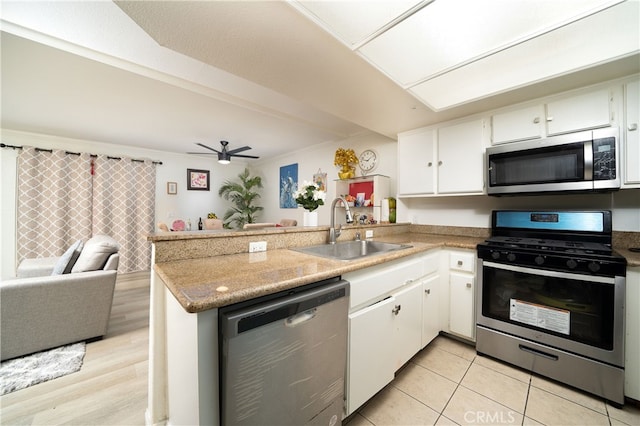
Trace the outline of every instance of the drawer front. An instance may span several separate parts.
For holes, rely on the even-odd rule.
[[[468,272],[473,273],[475,269],[475,252],[451,252],[449,260],[449,269],[454,270]]]
[[[422,276],[424,269],[424,263],[422,258],[416,258],[418,259],[404,260],[386,263],[362,270],[349,273],[343,275],[344,279],[350,282],[350,308],[358,307],[370,301],[374,301],[389,294],[394,290]]]

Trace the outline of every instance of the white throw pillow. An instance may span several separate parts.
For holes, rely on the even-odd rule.
[[[104,235],[96,235],[90,239],[85,243],[80,255],[72,269],[72,273],[98,270],[103,268],[111,254],[118,252],[120,246],[115,240],[108,236]]]
[[[64,254],[59,258],[54,267],[51,275],[67,274],[70,273],[77,260],[78,259],[83,247],[83,240],[77,240],[74,244],[70,246]]]

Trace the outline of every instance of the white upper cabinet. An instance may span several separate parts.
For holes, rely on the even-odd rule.
[[[435,194],[435,171],[436,167],[435,152],[436,129],[427,129],[400,135],[398,142],[398,193],[402,195]]]
[[[492,115],[492,144],[496,144],[534,139],[572,132],[611,126],[614,121],[612,116],[613,106],[613,94],[608,88],[571,96],[521,108],[511,109]]]
[[[438,129],[438,194],[482,193],[484,189],[484,157],[485,145],[483,141],[484,124],[485,120],[479,119]]]
[[[624,165],[623,186],[630,187],[640,187],[640,88],[640,81],[634,81],[625,85],[625,111],[624,136],[623,153]]]
[[[493,115],[492,120],[492,142],[495,144],[516,141],[541,138],[544,133],[545,114],[543,105],[536,105],[529,107],[505,112]]]
[[[405,196],[478,194],[484,192],[484,177],[485,123],[485,118],[435,128],[428,128],[398,135],[398,195]]]
[[[576,131],[611,126],[611,115],[610,96],[608,88],[597,91],[555,101],[547,103],[546,108],[547,135],[555,135]]]

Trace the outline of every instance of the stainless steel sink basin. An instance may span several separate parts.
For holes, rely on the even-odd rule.
[[[320,245],[296,248],[293,250],[313,255],[340,260],[352,260],[402,249],[410,248],[410,245],[397,244],[374,241],[363,240],[361,241],[350,241],[338,242],[334,244],[324,244]]]

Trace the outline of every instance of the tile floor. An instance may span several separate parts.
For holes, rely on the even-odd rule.
[[[640,408],[627,404],[620,410],[608,404],[602,399],[548,380],[536,375],[489,358],[477,355],[473,347],[444,336],[439,336],[404,367],[392,382],[363,406],[347,420],[348,426],[415,425],[572,425],[640,425]]]

